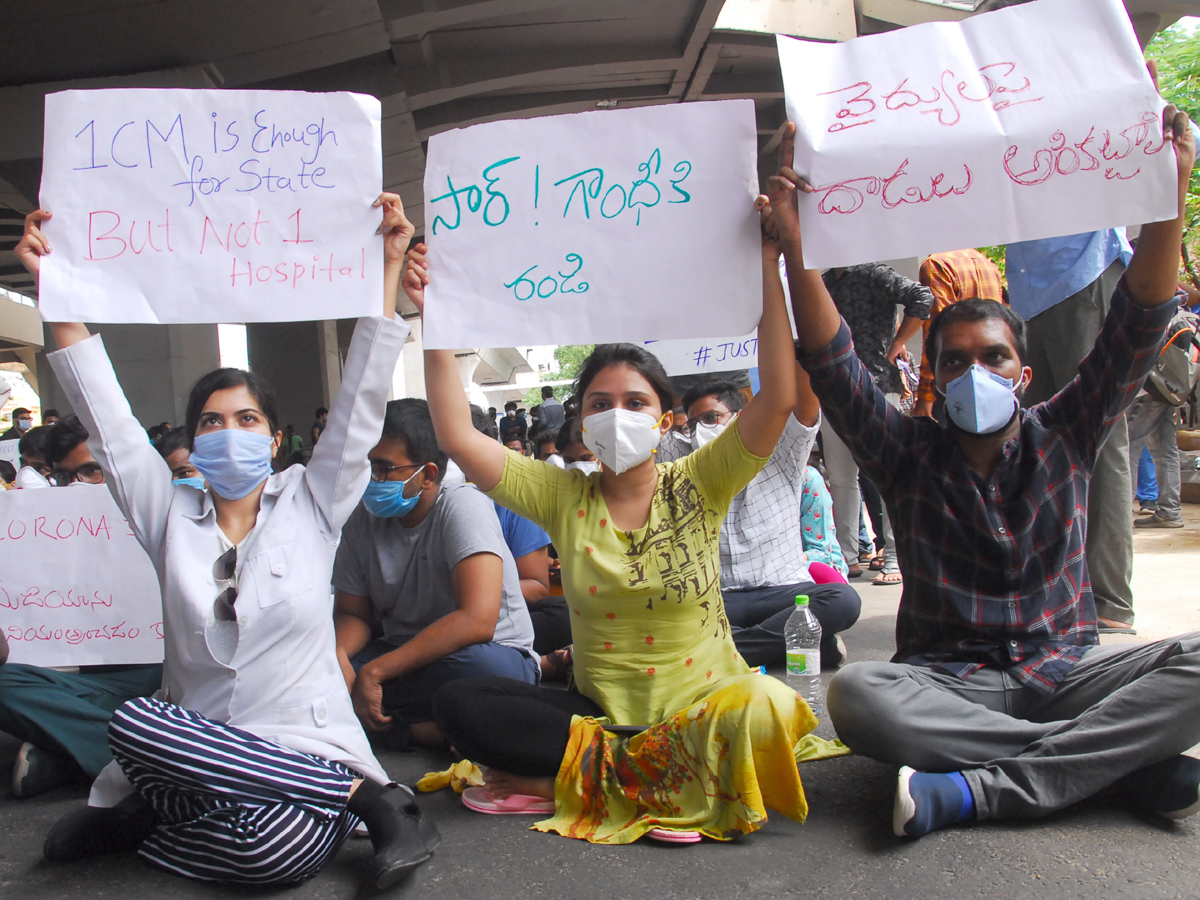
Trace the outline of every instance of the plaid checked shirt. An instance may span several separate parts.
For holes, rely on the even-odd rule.
[[[820,425],[820,420],[812,427],[802,425],[793,414],[788,416],[784,430],[770,459],[763,468],[733,500],[720,532],[720,568],[722,589],[729,590],[804,583],[811,580],[803,549],[801,514],[801,490],[805,468]]]
[[[1088,485],[1096,454],[1115,422],[1131,403],[1155,361],[1176,302],[1145,310],[1132,301],[1122,280],[1095,346],[1072,383],[1047,402],[1021,412],[1019,435],[1006,443],[993,475],[986,479],[969,469],[949,430],[929,419],[908,417],[890,406],[856,355],[845,322],[829,347],[801,359],[828,419],[881,492],[891,516],[904,584],[897,624],[897,662],[936,667],[965,679],[982,666],[1001,667],[1022,683],[1050,694],[1090,646],[1097,644],[1096,616],[1084,552]]]

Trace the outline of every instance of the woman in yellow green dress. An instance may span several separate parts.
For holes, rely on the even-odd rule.
[[[434,703],[438,726],[462,755],[487,768],[487,792],[500,809],[511,795],[554,800],[554,815],[536,828],[603,843],[628,843],[655,829],[698,832],[719,840],[758,829],[771,808],[801,822],[808,812],[793,750],[817,722],[805,702],[782,682],[751,670],[736,651],[720,591],[718,534],[732,498],[758,473],[772,453],[796,400],[796,364],[774,240],[763,237],[764,306],[758,335],[760,390],[721,436],[677,462],[654,464],[654,449],[672,423],[673,395],[665,372],[654,356],[634,344],[600,345],[585,364],[575,385],[585,442],[603,465],[599,473],[565,470],[513,453],[474,429],[453,351],[425,351],[426,387],[439,444],[475,484],[502,505],[544,527],[560,554],[564,591],[572,611],[574,684],[564,692],[494,678],[461,680],[441,688]],[[423,244],[412,249],[403,287],[421,311],[430,274]],[[766,197],[758,198],[766,232],[770,224]],[[634,726],[631,738],[604,726]]]

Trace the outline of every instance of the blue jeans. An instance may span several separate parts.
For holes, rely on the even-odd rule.
[[[1148,446],[1144,446],[1138,465],[1136,490],[1135,495],[1137,500],[1143,503],[1150,502],[1156,502],[1158,497],[1158,490],[1155,469],[1155,465]]]
[[[383,683],[382,712],[408,724],[433,721],[433,696],[443,684],[464,678],[496,676],[537,685],[540,673],[540,662],[514,648],[493,642],[469,645],[413,672]],[[350,660],[356,673],[367,663],[398,648],[386,641],[378,639],[372,641]]]

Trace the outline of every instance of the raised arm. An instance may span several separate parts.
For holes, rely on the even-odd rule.
[[[1186,113],[1169,104],[1163,112],[1163,140],[1172,144],[1176,160],[1178,192],[1178,215],[1170,221],[1150,223],[1142,226],[1135,254],[1125,273],[1125,282],[1134,302],[1145,307],[1157,306],[1172,299],[1176,291],[1188,184],[1196,157],[1195,139]]]
[[[501,444],[478,431],[473,426],[468,402],[453,351],[427,349],[424,354],[426,390],[430,412],[440,446],[463,471],[467,478],[482,490],[489,491],[496,487],[503,475],[506,450]],[[418,244],[408,253],[408,266],[403,279],[404,291],[424,315],[424,290],[430,279],[426,245]]]
[[[743,443],[749,452],[760,457],[770,456],[774,450],[789,416],[796,405],[796,364],[782,281],[779,274],[779,246],[771,209],[766,197],[759,197],[757,204],[763,216],[763,311],[759,326],[758,350],[760,389],[739,415],[739,429]]]
[[[795,123],[788,122],[785,127],[779,151],[779,171],[767,180],[773,213],[773,219],[785,260],[800,349],[807,354],[822,349],[832,341],[839,329],[841,317],[818,271],[804,268],[798,210],[798,193],[812,193],[812,186],[792,169],[794,157]]]
[[[406,219],[399,195],[384,192],[372,205],[383,208],[383,221],[376,233],[383,235],[385,268],[382,318],[365,318],[358,321],[345,364],[341,387],[330,409],[327,426],[315,448],[305,473],[305,483],[332,536],[336,537],[360,500],[369,477],[368,451],[378,442],[395,364],[410,330],[408,324],[394,320],[396,297],[406,247],[416,228]]]
[[[23,235],[15,249],[15,253],[26,268],[35,277],[35,285],[40,279],[41,256],[51,253],[50,245],[40,226],[42,222],[51,218],[52,214],[48,211],[39,209],[26,216]],[[90,337],[90,332],[83,323],[47,323],[51,329],[58,349],[64,349]]]
[[[100,336],[92,336],[83,323],[49,323],[59,349],[47,356],[69,401],[89,433],[88,445],[103,470],[108,489],[153,563],[160,565],[167,518],[173,494],[170,469],[148,441],[119,384]],[[39,225],[51,215],[40,209],[26,217],[23,235],[16,248],[17,255],[36,280],[40,274],[41,257],[52,250]]]

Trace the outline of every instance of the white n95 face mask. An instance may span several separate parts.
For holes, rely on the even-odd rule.
[[[583,472],[586,476],[599,471],[600,465],[596,460],[584,460],[565,464],[564,468],[567,470],[575,470]]]
[[[619,474],[648,460],[660,441],[659,420],[646,413],[617,408],[586,416],[581,423],[583,443],[607,469]]]
[[[945,392],[945,406],[947,414],[953,423],[963,430],[975,434],[984,435],[996,432],[1008,425],[1016,412],[1018,404],[1013,381],[995,374],[975,363],[967,372],[947,384]]]
[[[694,450],[700,448],[714,440],[727,428],[729,423],[721,423],[710,425],[702,423],[697,423],[690,438],[691,445]]]

